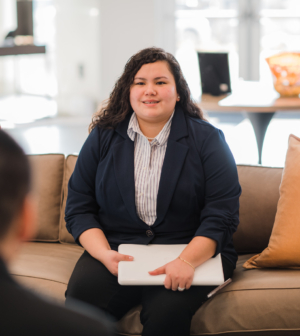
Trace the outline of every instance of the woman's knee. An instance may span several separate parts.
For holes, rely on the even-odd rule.
[[[156,298],[154,297],[150,300],[143,301],[143,308],[141,312],[141,321],[143,325],[148,321],[155,321],[159,323],[165,323],[165,321],[170,321],[176,319],[183,319],[181,318],[191,319],[193,315],[193,311],[188,303],[177,295],[178,293],[170,293],[170,295],[159,296]]]
[[[111,274],[102,263],[92,257],[86,252],[85,252],[78,261],[74,269],[70,279],[68,285],[66,293],[66,298],[70,297],[75,299],[93,304],[99,307],[99,301],[102,301],[101,298],[104,299],[111,289],[111,287],[115,287],[117,282],[116,277]]]
[[[148,305],[144,305],[141,312],[140,319],[144,329],[142,335],[145,336],[155,335],[159,336],[161,335],[166,336],[170,335],[175,336],[185,336],[190,335],[190,326],[193,314],[192,310],[186,305],[181,305],[180,300],[176,302],[176,300],[169,301],[167,300],[154,304]]]

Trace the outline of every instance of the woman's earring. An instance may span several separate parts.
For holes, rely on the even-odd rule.
[[[180,100],[180,96],[178,95],[177,99],[178,97],[178,100]]]

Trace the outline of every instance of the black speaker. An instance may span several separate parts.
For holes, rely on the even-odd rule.
[[[231,87],[229,69],[228,57],[228,53],[201,52],[198,52],[198,58],[199,62],[200,72],[202,87],[202,93],[207,93],[216,96],[231,92]]]

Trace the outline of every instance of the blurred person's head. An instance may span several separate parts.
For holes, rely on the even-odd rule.
[[[130,92],[136,75],[143,65],[158,62],[164,62],[167,66],[174,79],[176,88],[176,92],[181,99],[175,102],[182,107],[185,113],[193,117],[204,119],[202,112],[195,102],[193,102],[189,88],[181,70],[179,63],[173,55],[160,48],[151,47],[141,50],[130,58],[126,64],[123,73],[116,82],[114,87],[107,102],[94,116],[89,128],[90,132],[97,125],[107,128],[115,128],[117,124],[123,121],[127,115],[133,111],[130,100]]]
[[[6,133],[0,129],[0,256],[6,262],[13,258],[18,250],[22,242],[32,237],[35,226],[35,210],[32,198],[30,195],[30,166],[27,158],[20,146]]]

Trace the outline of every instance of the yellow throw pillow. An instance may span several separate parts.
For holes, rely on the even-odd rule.
[[[284,170],[283,170],[281,183],[279,189],[280,193],[274,225],[268,246],[262,253],[254,256],[244,263],[243,267],[247,269],[260,268],[300,268],[300,138],[290,134]]]

